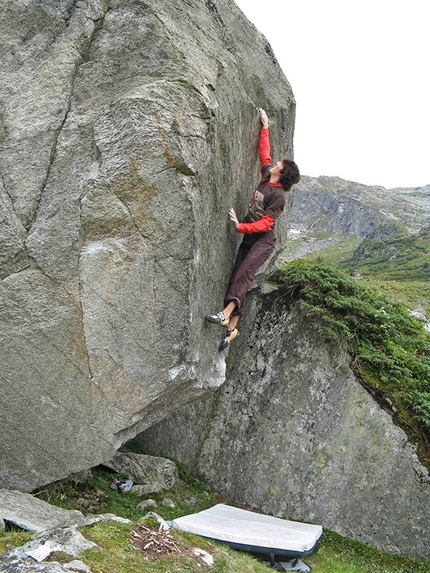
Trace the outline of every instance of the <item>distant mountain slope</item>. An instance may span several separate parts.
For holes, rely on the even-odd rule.
[[[425,316],[430,314],[430,185],[417,188],[398,188],[388,190],[382,187],[371,187],[331,177],[310,178],[305,176],[297,187],[290,219],[291,229],[288,243],[279,261],[291,261],[295,259],[320,257],[329,264],[337,264],[379,291],[383,291],[394,300]]]
[[[401,234],[414,234],[430,225],[430,185],[414,188],[402,188],[386,189],[380,186],[369,186],[335,177],[322,176],[315,178],[303,175],[300,183],[295,186],[294,200],[289,219],[290,230],[288,243],[280,258],[284,261],[290,261],[332,247],[347,238],[351,241],[347,247],[351,253],[362,238],[379,239],[392,238]]]
[[[368,186],[334,177],[323,176],[316,178],[305,176],[295,188],[295,195],[290,217],[291,227],[300,230],[310,229],[320,232],[330,231],[337,234],[350,236],[380,238],[397,234],[401,231],[416,233],[422,228],[430,224],[430,184],[423,187],[387,189],[379,186]]]

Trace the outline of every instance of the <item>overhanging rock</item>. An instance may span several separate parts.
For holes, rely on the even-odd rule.
[[[0,101],[0,208],[3,219],[0,293],[2,416],[1,486],[26,491],[109,459],[123,442],[224,381],[225,358],[217,353],[217,332],[203,325],[203,314],[220,306],[238,239],[225,215],[232,204],[242,216],[258,176],[256,149],[260,123],[254,106],[266,107],[273,122],[272,145],[275,156],[291,155],[295,103],[291,90],[266,41],[247,20],[231,0],[168,0],[95,0],[19,3],[7,0],[2,8],[1,32],[2,44]],[[280,247],[285,233],[281,219],[278,225]]]

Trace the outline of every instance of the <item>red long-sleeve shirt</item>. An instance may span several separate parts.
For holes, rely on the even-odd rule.
[[[270,155],[270,146],[269,131],[267,128],[263,128],[260,132],[259,145],[258,149],[258,153],[260,160],[262,170],[265,165],[272,164],[272,159]]]
[[[243,222],[238,225],[237,232],[244,234],[265,233],[272,229],[276,218],[280,215],[283,210],[285,203],[285,193],[280,183],[270,183],[270,178],[269,167],[272,163],[272,159],[270,155],[270,146],[269,131],[266,127],[260,130],[260,136],[258,150],[262,171],[262,178],[249,204],[248,213]]]

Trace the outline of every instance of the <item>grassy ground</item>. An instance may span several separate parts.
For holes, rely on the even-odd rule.
[[[147,555],[145,551],[135,551],[133,540],[133,533],[136,529],[135,525],[131,526],[112,524],[100,524],[85,532],[85,536],[97,544],[100,549],[94,549],[86,552],[83,559],[93,572],[112,573],[158,573],[201,572],[209,569],[200,558],[193,553],[193,549],[202,549],[211,555],[214,560],[213,566],[210,570],[217,573],[231,573],[235,571],[247,573],[264,573],[269,570],[262,564],[248,555],[235,552],[227,548],[199,537],[175,531],[170,534],[182,551],[178,554],[155,556]]]
[[[306,259],[313,262],[320,261],[330,265],[334,264],[352,275],[358,275],[362,277],[363,283],[386,295],[394,301],[414,310],[420,304],[430,316],[430,231],[423,231],[417,235],[407,235],[388,240],[365,240],[358,246],[358,239],[348,239],[322,251],[308,255]]]
[[[26,543],[31,539],[32,535],[30,532],[26,532],[16,529],[12,528],[5,531],[0,532],[0,554],[6,553],[10,551],[14,548],[22,545]]]
[[[322,258],[329,264],[336,264],[345,259],[352,257],[359,243],[359,239],[355,238],[350,238],[339,242],[321,251],[309,254],[306,258],[308,260],[315,261]]]
[[[211,571],[218,573],[265,573],[269,570],[265,565],[249,555],[237,552],[223,546],[199,537],[179,532],[175,533],[177,539],[189,548],[180,556],[151,558],[147,561],[144,554],[132,550],[131,535],[132,527],[105,524],[96,526],[85,536],[96,543],[102,550],[90,550],[84,555],[84,560],[91,568],[93,572],[112,573],[134,573],[140,571],[147,573],[158,573],[195,572],[210,569],[191,553],[192,548],[201,548],[214,557],[214,565]],[[430,563],[400,556],[390,555],[349,540],[331,532],[325,532],[321,546],[317,553],[303,560],[311,567],[313,573],[430,573]]]
[[[318,257],[320,252],[323,252],[325,257],[329,258],[332,263],[336,263],[339,261],[352,256],[356,248],[360,242],[358,238],[353,238],[341,240],[333,240],[334,238],[324,233],[310,233],[305,237],[298,237],[290,240],[280,256],[281,260],[293,260],[293,258],[302,258],[301,253],[303,249],[308,252],[312,248],[316,250],[304,257],[309,260],[313,260]],[[315,242],[309,244],[307,243],[315,239]]]
[[[394,301],[412,310],[421,305],[430,319],[430,294],[429,281],[411,280],[390,280],[381,275],[375,276],[369,275],[365,276],[360,273],[363,277],[362,283],[374,289],[380,294],[384,294]]]
[[[109,488],[109,484],[115,479],[121,479],[125,477],[119,474],[113,474],[101,469],[93,472],[93,477],[83,483],[68,482],[64,483],[58,482],[36,492],[38,498],[66,509],[78,509],[84,513],[88,511],[92,513],[111,513],[137,522],[145,514],[135,508],[145,499],[132,492],[123,495]],[[156,510],[164,519],[170,520],[176,517],[191,514],[208,508],[223,500],[221,496],[216,496],[209,488],[188,474],[183,467],[179,465],[181,478],[179,486],[175,490],[153,494],[146,496],[161,504],[164,498],[168,497],[175,503],[175,508],[160,505]]]
[[[430,563],[396,555],[391,555],[346,538],[332,532],[324,532],[320,550],[306,560],[308,565],[312,567],[312,573],[430,573]]]
[[[174,542],[180,549],[180,553],[158,556],[137,548],[136,535],[139,531],[139,522],[144,514],[135,508],[143,499],[130,493],[124,495],[109,489],[111,481],[125,476],[101,471],[93,471],[93,477],[84,483],[69,482],[52,484],[39,491],[38,497],[65,508],[85,510],[82,504],[91,507],[91,511],[97,513],[112,513],[132,520],[132,524],[102,523],[80,529],[84,536],[97,544],[99,548],[86,551],[81,558],[90,568],[93,573],[195,573],[205,571],[216,573],[265,573],[269,568],[249,555],[240,553],[206,539],[177,531],[171,533]],[[312,567],[312,573],[430,573],[430,563],[405,557],[395,556],[371,548],[325,530],[319,552],[303,560]],[[175,508],[160,506],[154,510],[166,520],[205,509],[225,499],[217,495],[179,466],[181,478],[179,486],[174,490],[149,496],[160,503],[167,496],[175,502]],[[0,534],[0,552],[4,552],[29,540],[29,532],[7,531]],[[211,569],[192,552],[197,547],[209,553],[215,560]],[[70,561],[69,557],[56,554],[55,559],[60,562]],[[149,527],[159,531],[153,522],[144,523]]]

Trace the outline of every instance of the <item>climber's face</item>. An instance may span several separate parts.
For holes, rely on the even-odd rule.
[[[281,161],[276,163],[275,163],[273,167],[269,169],[270,174],[275,176],[279,176],[280,174],[280,172],[283,167],[283,162]]]

